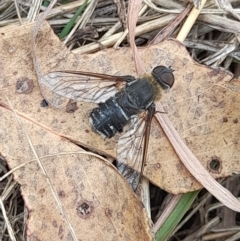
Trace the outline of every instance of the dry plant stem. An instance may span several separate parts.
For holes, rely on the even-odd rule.
[[[78,0],[80,1],[76,1],[62,5],[58,7],[56,7],[52,9],[51,10],[47,16],[46,19],[52,18],[56,16],[58,16],[71,11],[78,9],[80,5],[82,5],[84,2],[84,0]]]
[[[208,26],[223,32],[228,32],[238,34],[240,34],[239,21],[237,21],[220,16],[214,15],[208,14],[210,15],[201,15],[198,17],[198,21],[201,21],[208,24]]]
[[[167,206],[164,210],[162,214],[155,224],[154,223],[153,232],[156,233],[166,220],[171,212],[172,212],[175,207],[179,201],[181,197],[181,195],[176,195],[174,196],[173,196]]]
[[[129,31],[128,30],[127,28],[123,33],[122,35],[116,43],[115,42],[114,48],[117,49],[119,48],[119,46],[125,38],[127,35]],[[147,5],[144,5],[140,11],[138,16],[140,17],[147,9]]]
[[[29,161],[27,162],[26,162],[14,168],[13,168],[8,172],[2,176],[0,178],[0,183],[2,181],[13,173],[17,170],[21,168],[22,167],[23,167],[27,164],[33,161]]]
[[[150,200],[149,196],[150,198],[149,186],[149,182],[144,176],[141,181],[141,185],[139,185],[141,199],[144,204],[144,206],[146,210],[150,220],[151,217],[151,209]]]
[[[12,182],[11,182],[10,186],[6,189],[4,191],[1,197],[2,199],[2,201],[7,200],[12,193],[13,189],[18,185],[18,183],[14,181]]]
[[[183,7],[180,2],[180,1],[171,0],[165,1],[167,0],[152,0],[152,2],[163,7],[171,9],[179,9],[181,11],[180,9],[184,8]]]
[[[19,21],[22,26],[22,21],[19,9],[17,0],[14,0],[16,10]]]
[[[220,219],[218,216],[216,217],[211,220],[206,224],[196,231],[194,232],[186,238],[182,240],[185,241],[191,241],[197,238],[199,238],[213,227],[220,223]]]
[[[19,21],[15,19],[10,19],[8,20],[0,21],[0,27],[2,27],[7,26],[8,28],[8,25],[12,24],[13,25],[18,25],[19,23]],[[24,18],[23,21],[25,20]]]
[[[157,12],[162,13],[178,13],[182,11],[183,9],[181,5],[181,9],[177,9],[171,10],[173,9],[169,10],[171,9],[165,9],[156,7],[152,2],[153,1],[147,0],[143,0],[146,5],[151,8]]]
[[[231,237],[225,240],[226,241],[235,241],[240,239],[240,232],[237,233]]]
[[[232,44],[228,44],[222,48],[222,49],[210,56],[211,57],[204,60],[203,61],[205,65],[212,65],[214,67],[218,67],[225,59],[229,54],[238,48],[238,44],[235,40],[234,42],[236,42]]]
[[[201,239],[203,241],[211,241],[220,239],[221,240],[226,237],[226,238],[232,235],[234,235],[229,239],[225,239],[224,241],[235,241],[239,239],[230,239],[235,236],[234,234],[236,234],[236,231],[225,231],[227,232],[213,233],[209,233],[202,236]]]
[[[121,22],[119,20],[118,22],[114,24],[115,25],[111,27],[102,37],[99,41],[101,42],[102,41],[108,38],[114,34],[121,26]]]
[[[42,5],[42,0],[36,0],[32,1],[32,3],[30,9],[28,13],[27,20],[27,22],[31,22],[35,20],[38,13],[40,9],[41,3]]]
[[[10,5],[11,5],[12,2],[8,0],[4,0],[6,1],[0,1],[0,11],[2,11],[8,7]]]
[[[135,36],[138,36],[145,33],[155,30],[155,29],[163,27],[167,25],[176,15],[171,14],[161,18],[161,21],[158,19],[153,20],[144,24],[142,24],[136,27]],[[91,53],[92,52],[97,51],[100,47],[98,43],[93,43],[86,45],[72,51],[72,53],[77,54]],[[99,41],[102,45],[106,47],[113,46],[116,42],[122,35],[122,32],[113,35],[110,37],[101,41]]]
[[[149,44],[149,45],[161,42],[162,41],[167,38],[182,21],[186,16],[189,12],[191,8],[191,7],[190,3],[181,13],[174,18],[172,22],[162,29],[154,38]]]
[[[64,41],[64,43],[65,45],[72,36],[77,29],[80,28],[84,27],[88,21],[92,14],[97,4],[97,1],[92,0],[87,2],[88,6],[87,7],[80,18],[75,25]]]
[[[190,13],[187,19],[181,29],[177,37],[177,40],[181,41],[182,42],[183,42],[191,29],[196,20],[207,0],[202,0],[201,5],[199,9],[197,9],[194,7]]]
[[[221,50],[221,48],[224,48],[226,44],[216,43],[214,47],[209,41],[193,40],[192,40],[189,39],[184,41],[184,45],[187,47],[197,49],[204,50],[212,52],[217,52]],[[228,56],[234,58],[235,58],[240,61],[240,53],[237,51],[232,51],[234,52],[230,52]]]
[[[238,14],[234,13],[232,6],[230,2],[225,0],[215,0],[215,2],[218,6],[221,9],[232,15],[234,17],[240,21],[240,16]]]
[[[130,2],[129,0],[128,11],[127,21],[127,25],[129,32],[129,41],[131,49],[133,53],[134,62],[135,64],[135,68],[137,75],[141,75],[145,73],[145,70],[142,62],[139,55],[135,42],[135,34],[136,26],[138,18],[138,15],[141,8],[142,2],[142,0],[131,0]]]
[[[5,223],[7,227],[8,233],[10,237],[10,240],[12,241],[16,241],[16,239],[14,235],[14,232],[7,216],[5,208],[3,202],[2,197],[0,197],[0,206],[4,219]]]
[[[207,211],[206,210],[205,217],[205,222],[207,222],[208,218],[210,212],[216,209],[218,209],[224,206],[224,204],[222,203],[216,203],[212,205],[211,205]],[[240,201],[240,198],[237,199]]]

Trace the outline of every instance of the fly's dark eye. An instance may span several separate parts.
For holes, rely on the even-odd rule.
[[[174,83],[174,78],[173,71],[170,66],[169,68],[165,66],[158,66],[153,69],[152,74],[156,81],[160,84],[163,89],[168,89],[172,87]]]

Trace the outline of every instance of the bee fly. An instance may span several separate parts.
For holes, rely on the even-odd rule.
[[[145,76],[140,79],[136,79],[131,76],[125,76],[124,78],[127,83],[125,87],[120,91],[115,94],[115,96],[111,97],[104,102],[99,104],[98,108],[93,109],[90,115],[90,121],[92,125],[94,130],[98,133],[108,138],[112,137],[118,132],[122,132],[124,126],[128,123],[132,116],[138,115],[140,113],[151,108],[154,108],[154,102],[161,97],[161,93],[159,87],[164,89],[168,89],[172,86],[174,82],[174,78],[171,69],[163,66],[159,66],[154,68],[152,72],[152,76]]]
[[[171,88],[174,83],[173,69],[163,66],[158,66],[153,69],[151,75],[146,75],[138,79],[132,76],[117,76],[87,72],[77,71],[64,71],[52,72],[47,74],[41,78],[41,83],[43,84],[56,94],[74,100],[85,102],[93,102],[99,105],[90,112],[90,122],[94,131],[103,136],[109,138],[113,137],[118,132],[123,132],[118,140],[117,153],[117,165],[121,172],[128,180],[133,189],[136,189],[142,173],[144,164],[147,154],[147,149],[149,137],[151,121],[155,112],[155,106],[154,101],[158,100],[161,96],[161,89],[165,90]],[[130,124],[130,128],[124,132],[123,129],[128,124]]]

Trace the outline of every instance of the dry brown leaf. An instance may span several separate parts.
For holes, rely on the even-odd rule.
[[[219,157],[222,162],[219,173],[211,173],[215,178],[230,175],[234,172],[239,172],[239,142],[239,108],[236,104],[239,98],[239,85],[237,81],[228,82],[231,78],[230,74],[220,70],[215,70],[199,65],[192,61],[184,47],[178,41],[171,40],[140,50],[141,58],[148,73],[155,66],[161,64],[171,66],[175,71],[176,82],[172,90],[164,95],[161,102],[168,112],[168,116],[183,139],[194,153],[200,160],[205,168],[209,167],[209,163],[213,157]],[[74,113],[67,113],[63,110],[57,110],[49,107],[45,108],[40,107],[41,98],[32,67],[29,52],[29,32],[32,26],[22,26],[22,36],[17,36],[15,31],[6,32],[0,44],[2,50],[1,59],[2,76],[0,80],[5,94],[11,101],[17,110],[24,113],[60,133],[67,135],[93,149],[97,149],[113,157],[116,155],[116,140],[104,140],[92,131],[88,119],[88,114],[94,105],[77,102],[78,108]],[[92,55],[66,55],[67,51],[46,23],[37,37],[37,54],[43,73],[54,70],[74,69],[113,74],[129,74],[134,75],[134,65],[129,49],[123,48],[117,51],[112,49],[104,50]],[[158,123],[154,119],[151,133],[147,163],[143,174],[155,184],[175,194],[192,191],[201,188],[200,184],[194,179],[179,160],[172,147]],[[33,81],[34,87],[30,94],[16,94],[16,81],[22,78],[26,78]],[[14,66],[15,70],[7,69],[6,66]]]
[[[107,162],[94,157],[81,150],[78,146],[72,144],[68,141],[44,129],[39,125],[23,118],[21,120],[22,124],[18,124],[13,112],[1,106],[0,108],[1,134],[1,140],[0,145],[1,155],[6,158],[11,168],[15,168],[25,163],[26,164],[14,172],[15,180],[21,184],[22,195],[29,212],[29,218],[27,226],[27,230],[28,240],[48,240],[52,237],[56,240],[113,240],[143,240],[152,240],[149,225],[148,219],[142,204],[115,168]],[[27,134],[47,175],[41,169],[26,138]]]

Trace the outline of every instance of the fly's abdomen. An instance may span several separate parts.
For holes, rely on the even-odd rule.
[[[90,123],[91,123],[94,130],[98,133],[108,138],[109,138],[113,137],[116,133],[117,132],[121,132],[123,128],[127,123],[130,117],[124,112],[122,108],[117,102],[115,97],[112,98],[109,98],[105,103],[101,103],[100,102],[99,107],[93,109],[91,113],[90,114]]]

